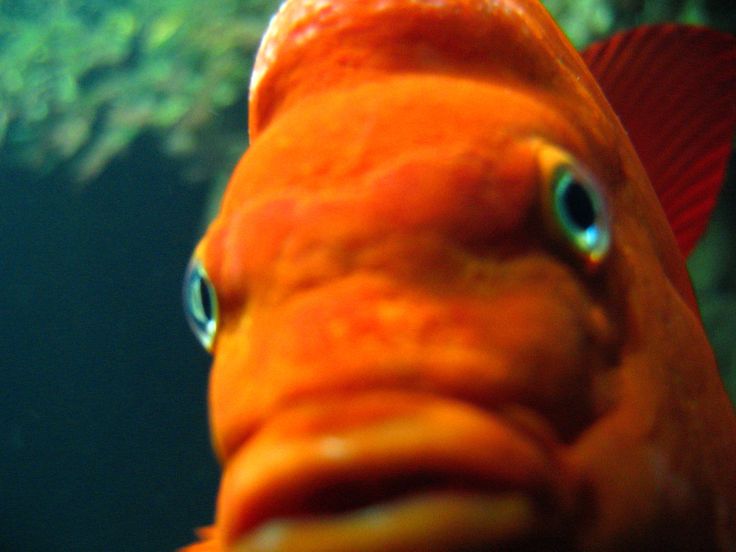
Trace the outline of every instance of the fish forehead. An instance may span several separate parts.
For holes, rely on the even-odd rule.
[[[251,138],[255,138],[279,112],[313,94],[340,87],[378,80],[386,75],[410,72],[423,72],[497,81],[509,85],[524,83],[598,107],[607,105],[585,65],[548,13],[538,2],[502,0],[494,1],[456,0],[440,2],[418,2],[394,0],[338,0],[327,2],[288,1],[274,18],[263,40],[255,63],[250,90],[250,122]],[[611,117],[601,116],[599,123]]]
[[[495,166],[512,165],[517,161],[506,153],[521,143],[543,142],[557,145],[606,177],[617,174],[618,159],[608,134],[588,132],[588,114],[569,103],[561,104],[548,95],[535,94],[533,90],[447,76],[412,74],[325,93],[306,99],[295,109],[284,113],[251,147],[235,171],[225,196],[222,217],[253,200],[259,200],[271,194],[303,196],[305,192],[330,191],[340,193],[356,190],[371,179],[374,172],[420,154],[431,167],[435,161],[420,152],[434,150],[436,163],[446,164],[453,155],[461,165],[466,154],[482,157]]]
[[[398,14],[397,18],[409,14],[415,18],[419,9],[430,15],[443,14],[469,14],[475,19],[492,17],[497,19],[514,17],[519,18],[545,12],[538,3],[521,0],[330,0],[285,0],[272,19],[262,39],[252,74],[250,86],[251,94],[255,95],[262,80],[280,54],[282,48],[295,45],[302,46],[317,38],[318,34],[330,26],[351,26],[354,21],[363,20],[367,17]],[[528,23],[514,28],[527,35],[531,35]]]
[[[396,0],[333,0],[329,2],[286,2],[266,33],[256,62],[250,97],[249,126],[253,149],[273,148],[274,140],[258,139],[282,118],[288,118],[294,134],[307,127],[294,112],[306,114],[305,105],[366,85],[384,85],[388,90],[375,96],[390,95],[394,77],[420,75],[478,82],[527,93],[557,112],[583,136],[589,155],[571,150],[608,188],[616,183],[617,190],[609,189],[616,219],[635,217],[639,226],[645,227],[668,275],[686,295],[692,296],[683,261],[676,249],[674,238],[658,199],[626,133],[587,66],[542,5],[534,0],[450,0],[446,2],[420,2]],[[330,119],[345,118],[348,126],[353,119],[349,108],[341,112],[324,108],[321,122],[326,128],[341,124]],[[315,146],[313,156],[333,159],[346,152],[342,144],[335,150],[335,143],[326,141],[320,148]],[[437,84],[433,84],[416,100],[423,105]],[[395,113],[396,125],[406,126],[404,113]],[[239,169],[229,187],[238,179],[249,180]],[[248,158],[249,152],[240,167],[256,167]],[[356,135],[341,136],[343,142],[356,141]],[[434,124],[435,115],[427,112],[427,125]],[[453,85],[445,85],[438,93],[447,93]],[[229,197],[245,197],[239,192],[232,192]],[[302,140],[313,140],[306,132]],[[467,130],[457,127],[458,135]],[[277,165],[286,161],[273,159]],[[267,175],[256,180],[266,181]]]
[[[521,241],[540,238],[526,235],[522,227],[527,216],[535,217],[542,186],[537,149],[550,144],[563,149],[604,175],[615,174],[617,160],[607,144],[590,140],[583,121],[526,90],[486,82],[433,75],[401,75],[388,82],[372,83],[313,96],[274,121],[252,146],[238,166],[229,185],[221,211],[200,251],[223,304],[237,303],[244,294],[254,295],[267,288],[270,294],[280,294],[281,281],[272,275],[292,261],[290,254],[303,249],[325,251],[340,250],[350,244],[380,244],[398,231],[420,237],[426,232],[453,239]],[[295,275],[314,268],[295,265],[288,270]]]

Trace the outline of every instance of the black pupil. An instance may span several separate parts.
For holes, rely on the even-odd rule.
[[[212,307],[210,293],[209,288],[204,278],[199,278],[199,292],[202,310],[206,319],[211,321],[212,317]]]
[[[566,211],[571,222],[579,228],[583,230],[587,229],[595,223],[596,217],[595,208],[588,192],[583,185],[573,179],[564,191],[563,200]]]

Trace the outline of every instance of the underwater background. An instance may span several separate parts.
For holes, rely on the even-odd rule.
[[[262,31],[278,2],[269,0],[0,0],[0,378],[0,552],[71,551],[129,552],[170,551],[193,540],[193,528],[210,522],[219,473],[208,443],[206,392],[209,359],[189,331],[181,313],[180,284],[184,268],[228,175],[247,144],[246,94],[252,58]],[[733,161],[710,231],[689,261],[706,325],[731,397],[736,399],[736,166]],[[643,22],[680,20],[736,32],[736,3],[699,0],[549,0],[545,3],[577,46]]]

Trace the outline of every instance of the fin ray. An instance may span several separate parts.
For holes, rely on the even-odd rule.
[[[720,190],[730,153],[736,120],[736,37],[705,28],[675,24],[664,24],[641,27],[616,34],[609,39],[592,45],[583,52],[583,56],[627,131],[649,176],[675,234],[683,254],[688,254],[704,231]]]

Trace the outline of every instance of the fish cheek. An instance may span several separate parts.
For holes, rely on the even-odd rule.
[[[249,233],[244,221],[248,218],[236,215],[221,217],[213,222],[199,248],[218,295],[220,314],[217,335],[212,349],[213,359],[210,375],[209,390],[209,403],[210,421],[213,446],[218,457],[224,462],[240,437],[240,429],[237,434],[226,428],[247,426],[248,421],[232,423],[250,411],[247,404],[253,400],[247,382],[251,379],[246,369],[252,365],[252,328],[253,310],[251,289],[253,266],[258,264],[259,253],[243,247],[243,236]]]
[[[707,519],[713,506],[707,497],[711,489],[721,484],[713,477],[719,461],[712,453],[715,443],[734,442],[719,420],[719,397],[712,356],[698,320],[664,272],[645,234],[635,221],[625,218],[616,233],[618,241],[609,260],[609,310],[620,320],[621,336],[620,361],[604,382],[613,402],[608,411],[573,447],[572,457],[590,484],[591,511],[597,511],[589,529],[590,542],[616,542],[612,549],[640,549],[640,540],[657,533],[664,542],[677,542],[689,533],[708,535]],[[711,549],[698,543],[678,549]]]
[[[215,349],[209,384],[209,398],[210,420],[215,451],[222,461],[226,461],[239,445],[254,429],[258,407],[269,395],[268,380],[258,374],[259,368],[264,364],[258,362],[253,345],[253,314],[248,310],[242,310],[236,313],[227,313],[224,317],[220,335]],[[255,380],[259,382],[259,386],[254,385]]]

